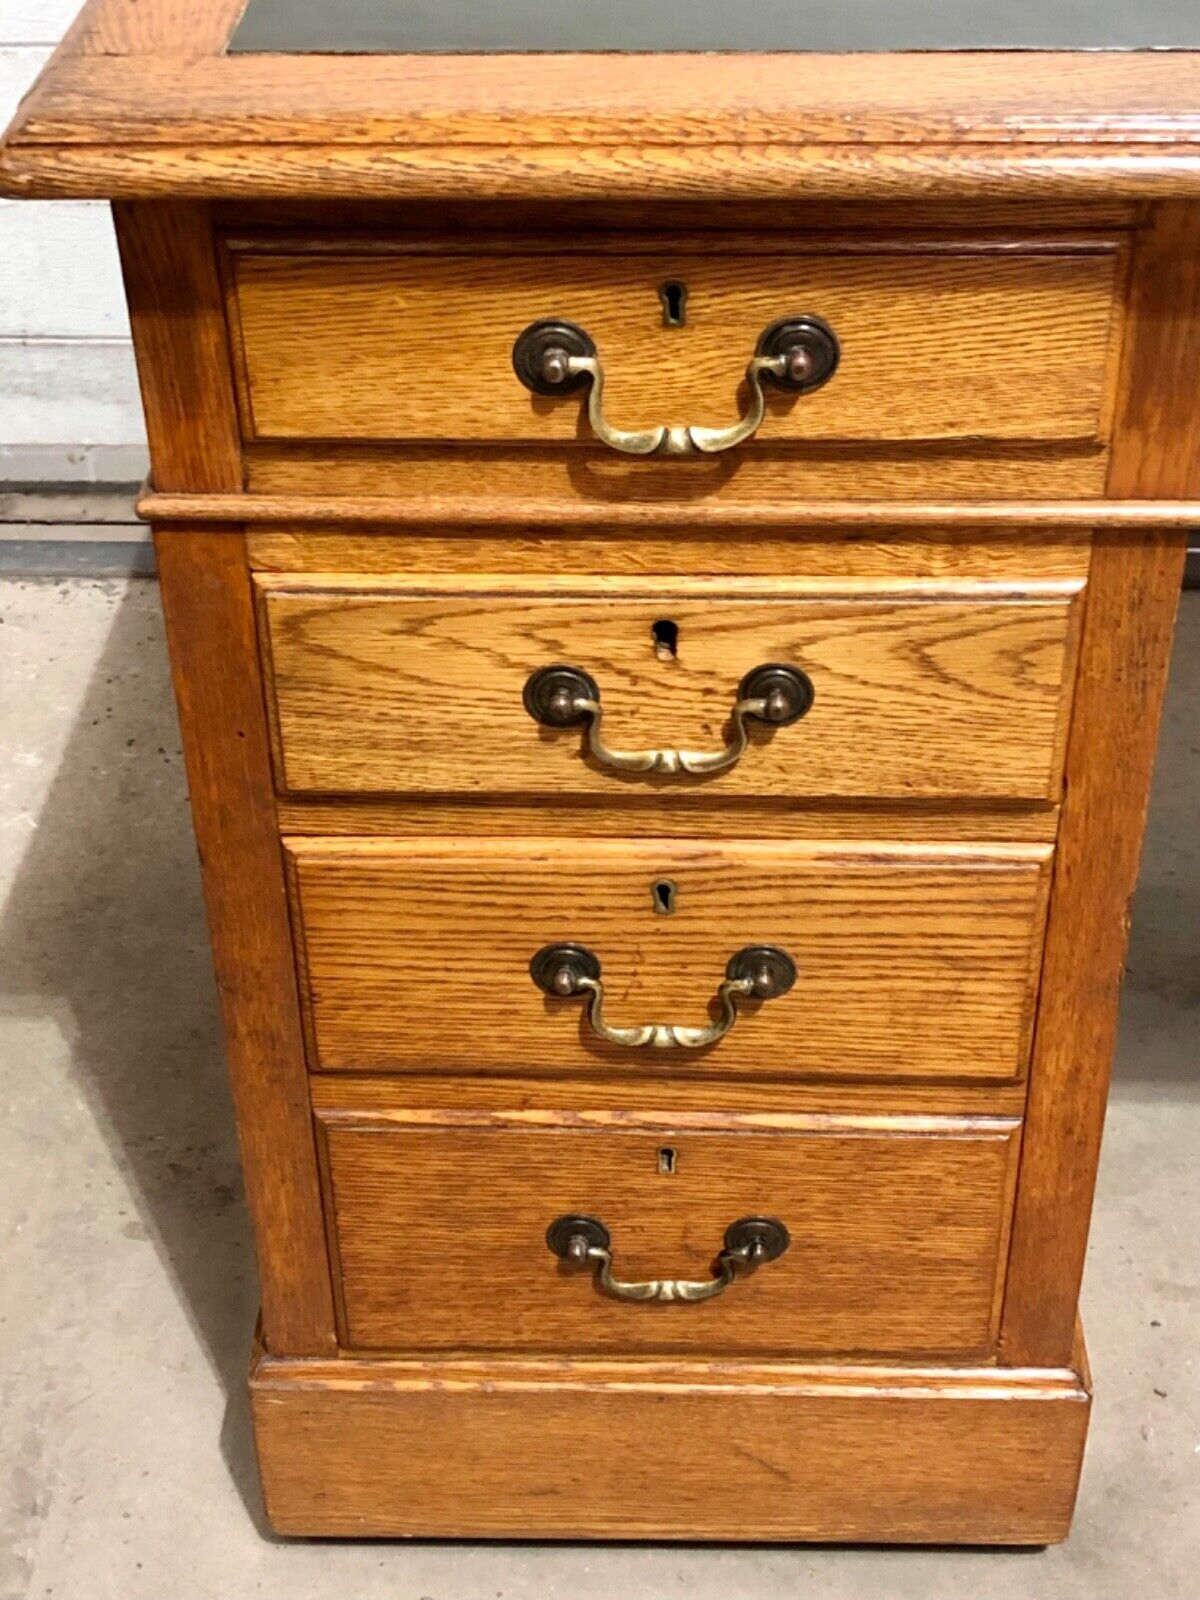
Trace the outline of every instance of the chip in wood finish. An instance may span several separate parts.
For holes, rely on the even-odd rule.
[[[522,1126],[520,1116],[439,1121],[436,1114],[369,1123],[331,1113],[322,1122],[347,1345],[359,1349],[799,1355],[862,1353],[979,1357],[993,1338],[1019,1124],[1009,1121],[958,1123],[940,1119],[731,1118],[715,1130],[638,1128],[629,1113]],[[620,1279],[709,1278],[727,1226],[748,1215],[778,1218],[790,1230],[791,1246],[779,1259],[740,1277],[721,1296],[701,1303],[629,1303],[598,1292],[588,1271],[566,1268],[545,1244],[546,1227],[562,1214],[593,1215],[611,1230],[614,1274]],[[663,1174],[663,1148],[671,1150],[673,1171]]]
[[[963,847],[590,839],[292,840],[288,844],[314,1065],[325,1070],[502,1071],[852,1077],[1012,1080],[1024,1070],[1035,995],[1051,849],[1038,844]],[[800,971],[792,992],[766,1003],[745,1005],[731,1032],[708,1050],[623,1048],[600,1041],[585,1023],[580,1000],[549,1000],[534,986],[527,964],[540,947],[564,940],[588,946],[601,961],[610,1023],[704,1025],[729,958],[745,945],[780,945]],[[651,890],[660,878],[675,884],[675,914],[656,915]]]

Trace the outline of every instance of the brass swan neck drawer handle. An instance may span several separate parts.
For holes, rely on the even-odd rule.
[[[572,322],[544,318],[524,329],[513,347],[513,364],[517,377],[533,394],[562,397],[588,387],[587,414],[592,432],[599,441],[621,454],[677,456],[714,455],[734,448],[754,436],[764,420],[766,407],[764,383],[795,395],[813,391],[833,377],[840,360],[840,344],[831,327],[818,316],[796,316],[780,319],[763,330],[745,373],[750,403],[740,420],[727,428],[662,425],[640,430],[617,429],[606,419],[603,406],[605,373],[596,345],[585,330]]]
[[[599,1037],[613,1044],[630,1047],[701,1049],[720,1040],[735,1024],[739,1000],[752,999],[766,1001],[782,996],[794,986],[797,974],[795,964],[785,951],[773,946],[748,946],[739,951],[728,961],[725,979],[716,991],[720,1013],[716,1021],[699,1027],[657,1023],[626,1027],[610,1025],[604,1017],[605,992],[598,957],[587,947],[569,942],[544,946],[530,961],[530,976],[544,994],[557,999],[586,998],[590,1026]]]
[[[803,717],[814,703],[815,688],[806,674],[790,665],[766,664],[753,669],[741,682],[732,710],[730,739],[721,751],[701,752],[674,748],[634,751],[610,748],[603,739],[603,710],[597,681],[580,668],[559,664],[540,669],[529,678],[524,689],[524,705],[531,716],[544,727],[561,728],[586,724],[588,747],[593,758],[604,767],[621,772],[700,775],[715,774],[736,765],[748,747],[747,720],[757,720],[774,727],[788,726]]]
[[[714,1277],[703,1280],[664,1279],[632,1282],[614,1278],[610,1230],[594,1217],[568,1215],[557,1218],[547,1230],[546,1243],[551,1252],[570,1265],[594,1269],[596,1285],[605,1293],[623,1300],[642,1302],[698,1302],[715,1298],[731,1286],[740,1275],[779,1258],[790,1246],[790,1235],[782,1222],[771,1218],[747,1217],[731,1224],[724,1235],[724,1246],[716,1260]]]

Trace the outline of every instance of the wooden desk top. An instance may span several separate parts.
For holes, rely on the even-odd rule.
[[[405,0],[342,0],[117,0],[92,0],[21,109],[0,153],[0,191],[38,197],[623,201],[942,200],[1132,200],[1200,197],[1200,50],[954,49],[955,44],[1200,44],[1200,11],[1191,0],[1150,0],[1127,10],[1112,0],[911,0],[900,24],[872,0],[803,5],[796,0],[760,0],[754,7],[704,0],[671,9],[625,0],[579,7],[566,0]],[[601,21],[613,37],[671,53],[595,53]],[[437,22],[422,38],[412,32],[418,12]],[[729,44],[734,54],[700,53],[698,42]],[[389,54],[348,55],[342,50],[389,46]],[[475,32],[489,16],[498,19],[494,38]],[[578,38],[564,31],[568,14],[582,20]]]

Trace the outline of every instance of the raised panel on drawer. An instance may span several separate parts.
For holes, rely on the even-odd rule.
[[[333,840],[287,839],[314,1067],[351,1071],[557,1072],[907,1078],[1012,1081],[1024,1071],[1040,956],[1051,848],[1037,844],[977,847],[660,840],[535,839]],[[609,1023],[704,1025],[730,956],[747,945],[778,945],[795,960],[799,976],[791,992],[765,1003],[745,1003],[730,1033],[707,1050],[624,1048],[599,1040],[586,1024],[580,1000],[548,1000],[530,979],[529,961],[541,947],[564,940],[586,945],[601,961]],[[674,884],[676,912],[657,915],[651,885],[663,878]]]
[[[1073,676],[1079,581],[959,585],[719,580],[421,580],[259,576],[280,788],[291,793],[617,795],[639,789],[744,796],[1057,799]],[[589,672],[600,690],[607,741],[622,748],[721,749],[742,678],[753,668],[773,661],[803,669],[816,690],[812,710],[792,727],[750,723],[750,747],[737,766],[708,777],[614,774],[587,755],[580,728],[546,729],[533,720],[521,700],[526,680],[538,669],[565,662]],[[679,628],[675,653],[657,649],[652,629],[665,619]]]
[[[990,1348],[1001,1280],[1019,1123],[999,1120],[804,1118],[713,1118],[705,1130],[686,1124],[637,1127],[637,1116],[577,1113],[567,1122],[545,1114],[474,1117],[433,1112],[366,1122],[331,1111],[321,1121],[346,1344],[360,1349],[475,1350],[787,1355],[837,1353],[983,1356]],[[698,1303],[627,1303],[600,1293],[588,1274],[561,1264],[544,1242],[548,1224],[566,1214],[584,1214],[602,1221],[611,1233],[614,1275],[621,1279],[708,1278],[728,1225],[746,1216],[776,1217],[788,1228],[792,1244],[779,1259],[739,1278],[721,1297]]]
[[[231,308],[240,337],[244,429],[251,439],[546,442],[586,438],[579,395],[550,399],[531,395],[514,376],[511,348],[524,327],[543,318],[568,319],[592,335],[606,368],[606,413],[617,426],[639,428],[662,423],[726,427],[737,417],[743,375],[762,331],[780,318],[812,313],[829,321],[842,344],[842,366],[822,389],[799,397],[773,393],[760,437],[764,442],[968,440],[1091,441],[1107,437],[1124,254],[1113,246],[808,253],[766,245],[724,252],[677,248],[624,255],[598,250],[553,253],[441,247],[434,253],[316,242],[310,251],[249,243],[231,252]],[[686,326],[665,328],[659,289],[669,279],[687,284]],[[687,463],[668,463],[663,470],[687,473]]]

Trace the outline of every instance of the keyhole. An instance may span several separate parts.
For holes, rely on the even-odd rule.
[[[655,913],[659,915],[671,915],[675,913],[678,893],[677,886],[672,880],[662,879],[655,881],[651,887],[653,908]]]
[[[686,322],[687,287],[683,283],[671,280],[662,284],[659,290],[660,299],[662,306],[662,321],[664,328],[682,328]]]
[[[663,619],[655,622],[652,626],[652,637],[657,658],[662,661],[674,660],[678,656],[679,627],[675,622]]]
[[[657,1163],[659,1173],[663,1175],[674,1175],[677,1168],[677,1151],[670,1147],[663,1147],[658,1150]]]

